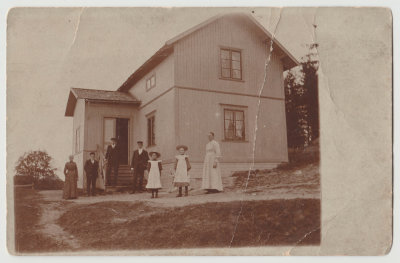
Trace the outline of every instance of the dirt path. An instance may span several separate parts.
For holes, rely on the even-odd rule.
[[[58,219],[69,209],[75,206],[90,205],[105,202],[122,202],[143,203],[148,206],[164,208],[169,207],[181,207],[193,205],[204,204],[209,202],[220,203],[239,201],[283,200],[302,199],[320,199],[320,194],[319,183],[310,181],[302,182],[293,181],[289,183],[280,182],[272,185],[266,185],[252,186],[245,193],[241,187],[236,186],[226,187],[224,192],[213,194],[207,194],[202,190],[199,189],[191,190],[188,197],[176,197],[176,191],[171,193],[166,189],[161,190],[157,199],[151,199],[149,193],[141,193],[132,195],[128,193],[116,193],[104,195],[98,195],[94,197],[80,197],[74,200],[62,200],[62,190],[41,191],[40,194],[43,201],[40,206],[42,211],[40,222],[40,231],[45,235],[68,249],[78,249],[80,245],[78,240],[75,236],[70,234],[57,224]],[[123,219],[113,218],[118,221]]]
[[[131,202],[139,201],[146,202],[150,205],[155,206],[160,206],[164,207],[168,206],[172,207],[206,203],[209,202],[222,202],[258,200],[291,199],[301,198],[314,199],[320,199],[320,194],[319,190],[313,189],[306,189],[295,187],[299,185],[294,185],[291,189],[286,185],[278,185],[280,186],[261,189],[253,189],[245,193],[241,190],[229,191],[213,194],[205,194],[203,190],[191,190],[188,197],[176,198],[176,192],[169,193],[166,191],[161,191],[158,199],[151,199],[149,193],[132,194],[126,193],[118,193],[107,195],[98,195],[94,197],[80,197],[75,200],[69,200],[68,203],[77,204],[91,204],[110,201],[133,201]],[[55,191],[42,191],[41,193],[45,201],[56,202],[61,200],[62,192],[57,190]]]
[[[58,218],[62,215],[65,211],[66,206],[62,202],[58,201],[52,202],[43,202],[40,204],[41,210],[41,215],[38,226],[38,230],[44,235],[52,239],[60,246],[65,246],[65,249],[76,249],[80,247],[79,243],[75,237],[66,232],[56,223]],[[43,193],[47,193],[44,191],[40,192],[44,197]]]

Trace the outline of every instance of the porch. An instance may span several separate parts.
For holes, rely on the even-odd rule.
[[[128,93],[117,91],[94,90],[71,88],[66,109],[65,116],[69,116],[73,117],[73,152],[78,168],[78,188],[86,189],[86,180],[83,169],[85,161],[89,159],[90,152],[95,152],[97,160],[102,168],[97,181],[97,188],[104,189],[106,181],[104,160],[107,148],[111,143],[111,138],[116,137],[118,140],[120,168],[119,169],[118,185],[129,185],[132,179],[129,166],[132,153],[135,145],[134,140],[134,123],[140,101]]]

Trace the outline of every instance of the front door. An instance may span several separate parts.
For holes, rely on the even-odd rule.
[[[117,118],[116,121],[116,136],[118,140],[119,148],[119,152],[120,156],[119,161],[120,159],[120,164],[125,165],[127,165],[129,161],[128,159],[129,157],[129,140],[128,136],[129,132],[129,119]]]
[[[119,149],[119,155],[120,153],[119,160],[121,165],[127,165],[129,162],[129,119],[123,118],[104,118],[104,139],[103,137],[104,153],[105,153],[107,148],[111,143],[111,138],[115,137],[119,141],[117,142]]]

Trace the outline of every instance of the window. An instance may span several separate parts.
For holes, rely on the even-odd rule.
[[[75,153],[79,153],[81,151],[80,146],[81,148],[80,143],[80,127],[78,127],[75,132]]]
[[[155,144],[155,117],[154,115],[147,118],[147,136],[148,146],[154,146]]]
[[[225,140],[236,141],[245,141],[245,115],[243,110],[224,109],[224,132]]]
[[[146,91],[147,91],[155,87],[156,85],[156,79],[155,74],[151,75],[146,81]]]
[[[221,78],[227,79],[242,80],[242,72],[241,55],[241,51],[237,50],[228,49],[222,48],[220,51]]]

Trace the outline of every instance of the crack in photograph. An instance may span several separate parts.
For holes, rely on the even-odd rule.
[[[141,251],[166,249],[319,246],[321,241],[321,208],[318,79],[319,61],[314,8],[15,8],[8,13],[7,48],[7,127],[14,132],[7,137],[7,159],[14,165],[7,170],[13,177],[14,216],[13,241],[8,247],[18,255],[65,253],[92,251]]]

